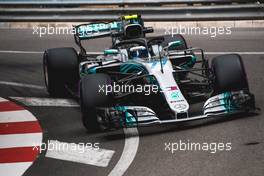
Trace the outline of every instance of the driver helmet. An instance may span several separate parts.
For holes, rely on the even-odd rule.
[[[134,47],[131,47],[129,50],[129,54],[132,59],[141,58],[148,58],[149,56],[148,49],[147,51],[146,47],[142,46],[138,46]]]

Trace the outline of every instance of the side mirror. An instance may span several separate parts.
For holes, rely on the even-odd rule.
[[[182,45],[182,42],[179,40],[175,40],[177,41],[170,42],[168,45],[168,50],[176,50],[178,46]]]
[[[151,27],[144,27],[143,29],[143,33],[153,33],[154,31],[155,30]]]

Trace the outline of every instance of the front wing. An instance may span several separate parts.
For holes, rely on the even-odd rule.
[[[241,90],[242,91],[231,92],[227,92],[210,97],[204,104],[203,109],[203,114],[196,116],[191,116],[190,118],[187,114],[186,118],[177,118],[166,120],[161,120],[152,109],[142,106],[118,106],[107,108],[98,108],[98,121],[104,129],[119,128],[125,128],[143,126],[149,126],[153,125],[173,123],[200,119],[212,117],[234,115],[234,114],[245,113],[256,112],[254,96],[247,91]]]

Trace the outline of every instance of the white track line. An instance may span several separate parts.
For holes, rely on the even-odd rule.
[[[204,52],[204,54],[210,55],[214,55],[229,54],[233,54],[236,53],[234,54],[247,55],[264,55],[264,52],[241,52],[233,51],[231,52]]]
[[[111,150],[90,148],[84,148],[84,146],[77,144],[68,143],[56,141],[55,140],[51,140],[50,139],[49,144],[53,144],[50,146],[56,146],[46,151],[46,157],[63,160],[81,163],[98,166],[103,167],[107,167],[115,151]],[[72,145],[72,147],[62,147],[65,146],[69,146]]]
[[[42,54],[45,52],[43,51],[26,51],[12,50],[0,50],[0,53],[9,54]],[[87,54],[94,55],[99,55],[104,53],[102,52],[86,52]]]
[[[23,134],[16,134],[0,135],[0,148],[5,148],[22,147],[38,146],[41,144],[42,140],[42,133],[27,133]]]
[[[0,53],[15,54],[43,54],[43,51],[24,51],[10,50],[0,50]]]
[[[14,111],[0,112],[0,123],[15,122],[19,122],[32,121],[36,121],[36,119],[29,111],[25,110],[17,110],[19,111]]]
[[[23,174],[27,168],[29,168],[32,163],[33,162],[20,162],[18,163],[0,163],[0,175],[3,176],[18,176],[23,175]]]
[[[79,107],[79,105],[75,100],[71,99],[53,98],[45,98],[27,97],[10,97],[10,98],[19,102],[27,106],[46,106],[63,107]]]
[[[0,80],[0,84],[5,85],[14,86],[27,88],[40,89],[45,89],[45,87],[43,86],[34,85],[30,84],[21,83],[15,82],[1,81]]]
[[[136,155],[138,149],[139,143],[139,139],[138,132],[137,128],[124,128],[125,140],[125,145],[121,156],[119,160],[113,169],[109,174],[108,176],[122,176],[126,171],[129,167],[130,165],[133,161]]]

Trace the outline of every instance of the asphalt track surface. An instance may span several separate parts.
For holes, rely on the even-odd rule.
[[[198,175],[205,176],[219,175],[246,176],[250,175],[255,176],[260,176],[264,175],[264,119],[262,111],[259,115],[247,117],[210,119],[178,124],[143,128],[139,128],[139,145],[136,156],[124,175],[130,176],[134,175],[141,176],[150,175],[154,176],[159,175],[163,176],[167,175],[186,176]],[[100,143],[100,147],[104,149],[114,150],[115,152],[107,168],[73,162],[54,159],[45,157],[45,151],[41,153],[39,157],[30,168],[26,171],[25,176],[59,176],[108,175],[114,167],[121,156],[124,146],[124,134],[122,130],[108,132],[106,133],[87,133],[83,127],[81,121],[81,114],[79,108],[53,107],[25,107],[37,117],[43,130],[44,143],[50,140],[54,140],[77,143],[84,142]],[[224,36],[217,36],[215,39],[208,36],[186,36],[187,42],[190,46],[198,46],[206,51],[217,52],[263,52],[264,46],[264,29],[255,30],[249,29],[243,30],[233,31],[232,35]],[[0,53],[0,81],[16,82],[44,86],[42,66],[42,54],[34,53]],[[60,35],[39,37],[32,34],[32,30],[12,30],[2,29],[0,32],[0,50],[17,51],[43,51],[48,48],[70,46],[76,47],[73,40],[72,36]],[[256,95],[256,106],[264,110],[264,93],[263,89],[264,85],[264,54],[252,54],[242,55],[248,76],[251,91]],[[227,143],[231,142],[233,148],[229,151],[217,151],[215,154],[208,151],[175,151],[173,153],[165,149],[165,143],[171,143],[181,141],[208,143],[220,142]],[[49,97],[46,91],[42,89],[29,88],[0,84],[0,97],[8,98],[13,96],[24,97]],[[109,40],[100,40],[102,39],[91,42],[87,42],[88,51],[101,51],[109,45]],[[215,55],[208,55],[207,58],[211,59]]]

